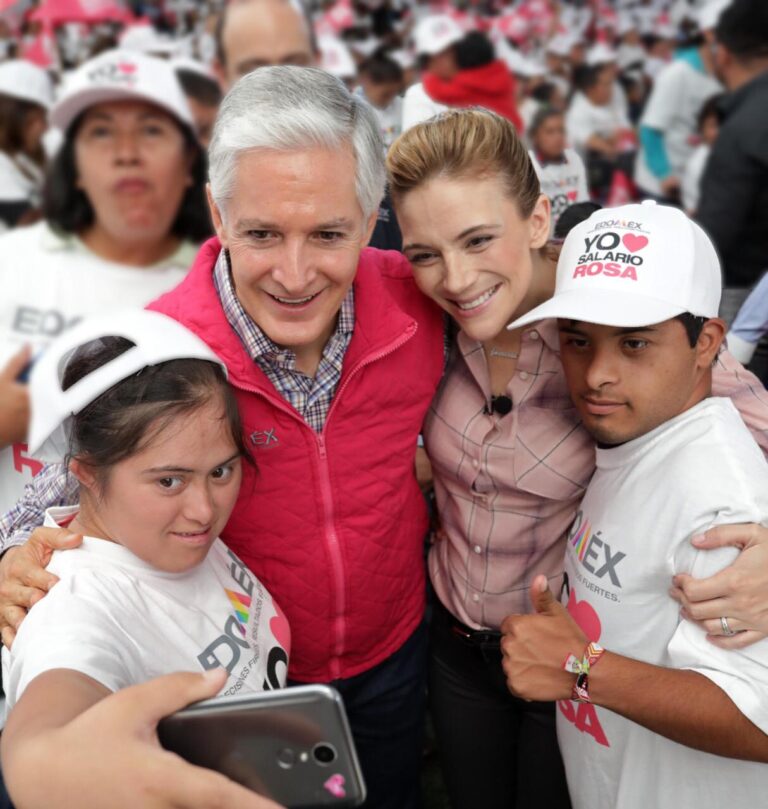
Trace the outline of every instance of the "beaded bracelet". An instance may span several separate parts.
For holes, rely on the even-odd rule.
[[[588,680],[590,668],[595,665],[606,650],[598,644],[593,642],[588,644],[580,662],[573,654],[569,654],[564,664],[563,669],[578,676],[574,684],[571,698],[573,701],[586,702],[591,702],[588,689]]]

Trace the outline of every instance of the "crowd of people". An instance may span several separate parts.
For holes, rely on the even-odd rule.
[[[366,809],[418,809],[427,710],[452,809],[707,807],[762,802],[768,747],[768,396],[760,380],[768,378],[768,216],[768,5],[761,0],[336,0],[303,4],[298,0],[146,0],[112,5],[120,14],[58,20],[45,0],[29,0],[0,16],[0,407],[0,620],[7,719],[0,744],[3,777],[14,806],[275,808],[276,803],[162,751],[154,734],[158,719],[198,699],[326,682],[342,694],[367,787]]]

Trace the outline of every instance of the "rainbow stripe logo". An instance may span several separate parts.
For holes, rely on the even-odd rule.
[[[579,561],[582,561],[592,533],[591,527],[588,520],[584,519],[576,532],[572,536],[570,541],[578,557]]]
[[[227,595],[234,608],[235,616],[238,622],[238,628],[243,636],[246,636],[246,627],[249,617],[249,613],[248,609],[251,604],[251,598],[244,594],[225,589]]]

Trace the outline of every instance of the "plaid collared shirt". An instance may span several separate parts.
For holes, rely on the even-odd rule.
[[[213,276],[215,286],[227,319],[251,358],[265,374],[281,396],[299,412],[309,426],[318,433],[322,430],[340,380],[344,358],[352,337],[355,322],[354,291],[350,288],[341,305],[336,329],[324,348],[321,360],[313,379],[295,368],[296,357],[292,350],[279,347],[263,332],[247,314],[236,296],[226,253],[222,250],[216,263]]]

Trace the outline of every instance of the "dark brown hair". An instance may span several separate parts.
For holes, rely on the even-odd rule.
[[[78,174],[75,152],[75,139],[83,120],[83,114],[75,120],[66,133],[64,142],[58,151],[47,173],[43,193],[43,214],[45,219],[57,229],[66,233],[77,234],[91,226],[95,220],[94,210],[86,194],[77,186]],[[207,165],[205,153],[190,128],[172,119],[183,135],[185,148],[193,157],[191,170],[192,184],[185,192],[171,228],[173,235],[199,244],[213,233],[205,192]]]
[[[224,407],[223,415],[233,442],[246,461],[252,461],[244,440],[237,402],[221,367],[216,363],[198,359],[178,359],[147,367],[116,384],[98,397],[73,417],[70,453],[93,470],[101,487],[105,485],[111,467],[139,452],[160,432],[177,418],[192,413],[220,396]],[[104,337],[80,347],[67,365],[63,376],[62,389],[66,390],[78,381],[131,348],[135,344],[123,337]]]
[[[42,108],[34,103],[0,94],[0,150],[11,156],[22,151],[42,168],[45,161],[43,148],[41,144],[34,154],[28,154],[25,150],[24,136],[26,127],[31,115]]]

